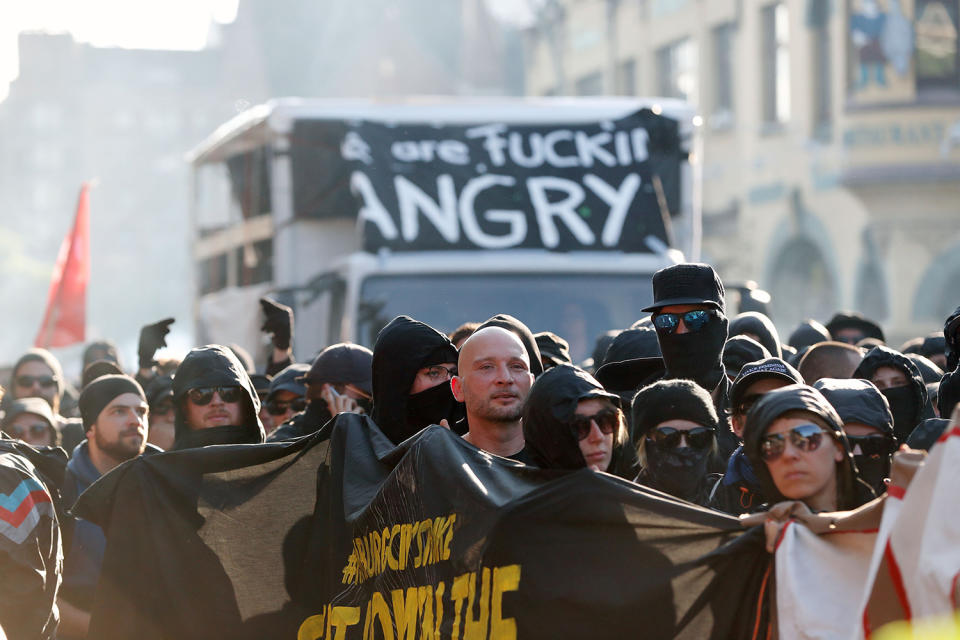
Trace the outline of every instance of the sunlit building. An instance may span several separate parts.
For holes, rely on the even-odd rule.
[[[526,37],[526,92],[531,95],[592,94],[657,95],[686,98],[702,114],[703,258],[716,264],[726,280],[754,279],[773,293],[773,315],[783,331],[807,316],[826,320],[835,308],[857,309],[885,324],[891,343],[938,328],[960,301],[960,72],[958,0],[546,0]]]

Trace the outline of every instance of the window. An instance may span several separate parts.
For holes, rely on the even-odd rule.
[[[632,59],[621,62],[617,65],[616,82],[616,92],[618,95],[633,96],[637,94],[636,87],[636,62]]]
[[[590,96],[601,95],[603,92],[603,77],[601,72],[594,72],[579,78],[576,82],[575,91],[577,96]]]
[[[273,277],[273,241],[271,237],[236,248],[236,262],[238,270],[237,282],[241,287],[271,281]]]
[[[831,77],[832,73],[829,26],[830,9],[828,0],[812,0],[808,7],[808,23],[811,29],[812,45],[812,64],[813,106],[812,136],[817,139],[824,140],[830,139],[832,126],[832,102]]]
[[[691,39],[685,39],[662,48],[656,52],[658,80],[658,93],[663,97],[670,97],[684,99],[697,105],[697,54],[696,45]]]
[[[735,26],[730,22],[716,26],[712,31],[713,64],[713,117],[728,122],[733,110],[733,75],[732,71],[733,57],[733,37]]]
[[[227,254],[220,254],[203,260],[198,263],[198,272],[200,294],[206,294],[221,290],[227,286]]]
[[[762,62],[763,116],[766,124],[784,124],[790,119],[790,75],[789,44],[789,13],[785,3],[781,2],[765,7],[762,11],[762,41],[763,45]]]
[[[958,57],[958,33],[960,26],[958,19],[958,0],[915,0],[915,64],[917,89],[960,89],[960,57]]]

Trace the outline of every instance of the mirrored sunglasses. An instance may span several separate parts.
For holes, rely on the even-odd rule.
[[[614,434],[617,430],[620,423],[620,412],[615,409],[605,409],[591,416],[582,415],[574,415],[570,423],[571,427],[575,434],[578,440],[583,440],[588,437],[592,429],[592,423],[596,423],[600,431],[605,435]]]
[[[659,332],[670,334],[674,333],[677,329],[681,319],[689,332],[697,332],[703,329],[717,313],[710,310],[699,309],[686,312],[681,314],[675,313],[663,313],[653,316],[652,320],[655,327]]]
[[[778,459],[785,451],[787,438],[796,449],[805,452],[813,452],[821,446],[825,433],[819,425],[809,423],[796,426],[785,432],[767,435],[762,438],[760,446],[760,455],[763,460],[769,462]]]

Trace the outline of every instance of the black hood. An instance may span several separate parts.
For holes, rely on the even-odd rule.
[[[543,373],[532,386],[525,404],[522,421],[526,451],[535,465],[542,468],[574,470],[586,467],[576,436],[569,425],[580,401],[591,398],[607,399],[617,407],[621,406],[619,397],[605,391],[599,383],[585,371],[575,366],[563,364],[554,367]],[[635,453],[629,445],[626,429],[622,426],[615,438],[610,465],[606,472],[630,479],[636,476]]]
[[[824,378],[817,381],[813,386],[824,395],[837,412],[844,424],[855,422],[874,427],[887,434],[894,436],[893,417],[887,400],[871,381],[860,379],[838,379]]]
[[[837,312],[825,326],[835,341],[836,337],[838,331],[851,328],[859,330],[863,333],[865,338],[873,338],[882,342],[886,342],[882,328],[876,323],[868,319],[861,314],[856,312]]]
[[[917,427],[910,435],[906,443],[911,449],[922,449],[928,451],[936,444],[939,439],[949,427],[951,422],[949,419],[939,418],[930,418],[920,423]]]
[[[262,443],[265,439],[264,429],[259,419],[260,402],[250,378],[243,366],[231,350],[221,345],[205,345],[191,350],[182,361],[176,371],[172,385],[175,407],[175,441],[172,449],[176,450],[216,444],[243,444]],[[242,403],[242,424],[194,430],[188,428],[183,408],[187,392],[191,389],[203,387],[219,387],[224,386],[241,386],[247,393],[247,401]]]
[[[938,382],[942,379],[944,372],[938,365],[923,355],[916,353],[903,354],[912,361],[918,369],[925,384]]]
[[[723,366],[728,376],[735,379],[745,364],[769,359],[773,357],[765,346],[745,335],[736,335],[729,338],[724,346],[722,357]]]
[[[815,344],[832,340],[830,334],[826,327],[816,320],[808,319],[801,323],[791,334],[787,343],[801,353],[806,348]]]
[[[759,343],[765,347],[772,357],[782,358],[782,352],[779,335],[772,321],[764,314],[753,311],[748,311],[739,314],[732,319],[729,329],[729,337],[747,333],[757,336]]]
[[[539,376],[543,371],[540,351],[533,333],[530,330],[525,324],[516,318],[507,314],[498,314],[484,322],[477,327],[476,331],[489,327],[499,327],[512,332],[517,335],[527,351],[530,361],[530,372],[535,376]]]
[[[640,358],[660,357],[661,353],[656,330],[651,327],[632,328],[621,332],[612,340],[602,359],[604,364],[618,362]]]
[[[915,415],[909,418],[912,422],[911,429],[924,419],[924,411],[927,405],[927,393],[925,383],[919,370],[911,359],[897,351],[883,345],[875,347],[869,351],[855,371],[852,377],[866,380],[870,380],[877,369],[884,366],[896,368],[904,372],[908,379],[916,401],[916,408]],[[898,436],[901,441],[905,441],[909,431],[902,427]],[[895,406],[890,408],[895,412]]]
[[[939,384],[937,395],[938,410],[941,418],[950,419],[955,406],[960,402],[960,370],[955,370],[944,375]]]
[[[960,361],[960,305],[954,311],[947,319],[944,326],[945,351],[947,358],[947,367],[948,371],[952,371],[956,370]]]
[[[873,490],[859,478],[850,445],[842,426],[841,418],[821,392],[810,386],[797,384],[770,391],[762,396],[748,413],[744,430],[744,450],[761,485],[763,495],[768,497],[771,503],[787,500],[777,488],[760,454],[761,441],[768,427],[781,415],[796,410],[808,412],[820,418],[832,430],[834,438],[841,443],[845,454],[842,462],[838,463],[838,506],[840,510],[852,509],[875,497]]]
[[[594,372],[605,364],[605,355],[613,341],[620,332],[620,330],[610,330],[597,337],[591,357],[591,367]]]
[[[408,425],[408,412],[409,392],[419,369],[425,366],[447,362],[457,363],[457,349],[446,336],[428,325],[406,316],[397,316],[380,331],[373,349],[372,372],[373,408],[371,414],[372,420],[394,444],[398,444],[430,424]]]

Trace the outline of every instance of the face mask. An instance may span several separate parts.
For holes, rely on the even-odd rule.
[[[697,489],[706,472],[709,450],[702,450],[685,447],[662,449],[648,440],[646,444],[647,472],[654,488],[689,501],[695,497]]]
[[[880,392],[887,398],[894,420],[894,432],[900,442],[905,442],[917,424],[918,402],[917,397],[912,386],[885,389]]]
[[[451,426],[458,417],[459,404],[454,397],[449,383],[442,383],[431,388],[409,396],[407,400],[407,417],[408,437],[427,426],[438,423],[445,418]]]
[[[855,455],[854,458],[860,478],[870,485],[878,496],[885,492],[884,478],[889,477],[890,467],[890,460],[889,456],[879,456]]]
[[[723,346],[727,339],[728,322],[726,318],[713,318],[697,332],[681,334],[670,334],[658,333],[658,338],[667,371],[667,377],[692,380],[708,391],[713,391],[718,385],[724,375],[721,357]]]

